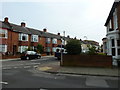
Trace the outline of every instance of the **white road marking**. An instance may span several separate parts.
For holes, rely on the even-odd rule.
[[[14,67],[15,69],[19,67]]]
[[[30,68],[32,66],[24,66],[24,68]]]
[[[7,82],[3,82],[1,81],[0,83],[3,84],[7,85],[9,83]]]
[[[6,69],[13,69],[11,68],[2,68],[3,70]]]

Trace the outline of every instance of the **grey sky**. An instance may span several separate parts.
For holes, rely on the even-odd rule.
[[[10,22],[20,25],[20,24],[23,20],[27,25],[27,27],[30,27],[41,30],[44,28],[47,28],[49,33],[50,32],[56,34],[59,32],[63,35],[63,31],[67,32],[66,33],[66,37],[68,35],[73,38],[76,37],[83,40],[85,39],[84,36],[87,36],[88,41],[89,40],[93,40],[97,41],[101,43],[102,41],[101,39],[105,37],[106,33],[106,29],[104,26],[105,22],[107,18],[111,8],[114,1],[115,0],[38,0],[40,1],[35,0],[34,1],[27,0],[27,2],[22,1],[18,2],[18,0],[12,0],[12,2],[8,2],[8,0],[0,2],[2,3],[2,7],[0,5],[0,7],[2,10],[2,15],[0,15],[0,20],[2,20],[3,22],[4,17],[8,17]]]

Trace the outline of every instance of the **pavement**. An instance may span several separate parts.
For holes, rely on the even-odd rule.
[[[98,68],[94,67],[68,67],[60,66],[60,62],[56,61],[55,62],[51,62],[44,64],[38,66],[37,69],[38,70],[49,73],[53,73],[64,74],[69,74],[80,75],[84,75],[99,76],[106,76],[115,77],[119,77],[120,76],[119,72],[120,68],[119,69],[117,68],[100,68],[96,67]]]

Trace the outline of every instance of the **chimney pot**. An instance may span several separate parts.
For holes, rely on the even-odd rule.
[[[42,30],[45,32],[47,32],[47,29],[45,28]]]
[[[69,34],[67,37],[70,38]]]
[[[5,20],[3,21],[8,23],[8,17],[5,17],[4,19]]]
[[[57,34],[60,36],[60,33]]]
[[[21,27],[25,27],[26,24],[23,22],[21,23]]]

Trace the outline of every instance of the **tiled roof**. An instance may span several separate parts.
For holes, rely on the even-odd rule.
[[[26,27],[22,27],[18,25],[12,24],[11,24],[13,31],[16,32],[27,34],[31,34],[31,33]]]
[[[99,46],[99,43],[95,41],[91,40],[85,40],[81,42],[84,44],[89,44]]]
[[[61,36],[54,34],[46,32],[41,31],[36,29],[25,27],[21,27],[20,25],[16,25],[11,23],[7,23],[0,21],[0,27],[2,28],[11,29],[15,32],[17,32],[27,34],[32,34],[42,36],[48,38],[53,38],[60,39]]]
[[[11,27],[10,23],[7,23],[0,21],[0,27],[2,28],[11,29]]]

